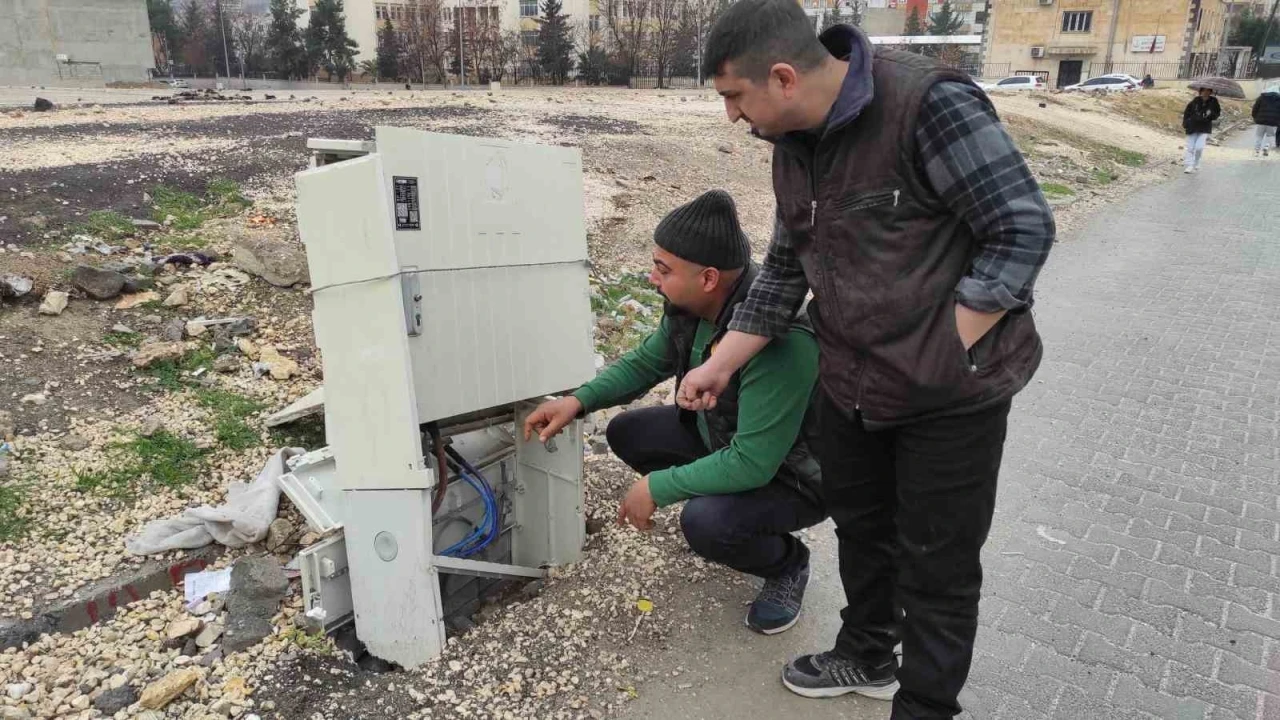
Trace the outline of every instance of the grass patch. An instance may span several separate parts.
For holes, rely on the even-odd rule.
[[[270,434],[273,444],[277,447],[301,447],[308,450],[313,450],[323,447],[326,443],[324,419],[322,415],[303,418],[285,425],[275,427],[270,430]]]
[[[189,440],[165,431],[160,431],[149,437],[136,437],[130,440],[111,443],[106,448],[111,462],[107,468],[76,474],[75,488],[80,492],[104,494],[117,499],[135,499],[140,493],[158,488],[179,489],[193,482],[200,471],[205,453]]]
[[[215,436],[220,445],[235,451],[240,451],[261,445],[261,436],[245,421],[248,417],[261,411],[263,406],[255,400],[221,389],[201,389],[196,391],[197,401],[213,413]]]
[[[212,349],[204,346],[187,353],[181,360],[157,362],[145,371],[158,380],[158,384],[165,389],[178,390],[188,387],[184,379],[191,373],[202,368],[207,372],[211,371],[216,355]]]
[[[112,331],[105,334],[103,338],[103,342],[114,347],[121,348],[135,349],[140,346],[143,338],[142,334],[134,332],[127,333],[123,332]]]
[[[1146,155],[1142,153],[1123,149],[1108,145],[1103,145],[1103,153],[1115,162],[1128,167],[1141,167],[1145,165],[1147,160]]]
[[[0,543],[15,541],[25,536],[30,527],[30,519],[24,515],[22,511],[26,503],[27,484],[17,479],[0,479]]]
[[[234,215],[250,205],[249,201],[242,195],[239,184],[228,179],[215,179],[208,182],[204,197],[163,185],[151,188],[153,219],[162,223],[171,215],[174,219],[170,227],[177,230],[195,230],[209,219]]]
[[[593,282],[591,300],[593,312],[598,316],[601,332],[597,339],[596,350],[609,359],[615,359],[630,350],[645,336],[656,328],[660,321],[664,302],[663,298],[649,282],[646,273],[626,273],[615,280]]]
[[[1094,182],[1100,185],[1107,185],[1114,181],[1119,179],[1119,175],[1114,170],[1103,168],[1097,168],[1092,171],[1091,178]]]
[[[1067,197],[1075,195],[1075,191],[1065,185],[1057,183],[1041,183],[1041,189],[1043,194],[1049,197]]]
[[[136,230],[131,220],[127,217],[117,212],[111,211],[94,211],[89,214],[87,219],[84,223],[74,226],[71,230],[72,234],[83,234],[111,242],[133,236]]]

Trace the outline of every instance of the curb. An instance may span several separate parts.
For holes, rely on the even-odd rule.
[[[141,566],[91,583],[80,588],[73,597],[45,608],[29,620],[0,619],[0,651],[35,642],[44,634],[73,632],[113,617],[119,607],[144,599],[157,590],[166,590],[180,584],[187,573],[203,570],[222,554],[225,549],[216,543],[190,552],[176,560],[148,560]]]

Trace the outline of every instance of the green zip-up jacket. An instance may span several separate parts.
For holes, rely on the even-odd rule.
[[[737,430],[729,445],[688,464],[649,474],[649,491],[659,507],[697,496],[738,493],[764,486],[774,477],[798,437],[816,381],[818,370],[818,345],[811,333],[795,328],[772,342],[742,368]],[[669,319],[664,317],[658,329],[613,365],[574,393],[588,413],[629,402],[675,374],[675,365],[669,356]],[[700,364],[707,344],[715,335],[715,325],[705,320],[699,321],[690,359],[690,370]],[[704,415],[698,412],[698,429],[704,445],[711,445]]]

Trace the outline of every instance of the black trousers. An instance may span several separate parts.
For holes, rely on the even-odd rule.
[[[687,500],[681,514],[681,529],[692,550],[700,556],[742,572],[768,579],[781,576],[807,562],[809,553],[802,543],[789,533],[820,523],[826,517],[823,509],[794,490],[776,481],[762,487],[741,493],[701,496]],[[636,471],[645,474],[691,462],[709,454],[698,433],[680,422],[677,406],[659,406],[628,411],[611,420],[606,432],[608,442],[614,453]]]
[[[942,418],[871,432],[824,397],[819,410],[822,436],[821,459],[825,500],[837,528],[840,572],[847,600],[835,649],[841,655],[875,665],[889,661],[899,638],[903,645],[903,663],[897,675],[901,687],[893,702],[892,720],[950,718],[961,712],[957,699],[969,672],[976,632],[982,575],[979,553],[991,527],[1010,402],[974,414]]]

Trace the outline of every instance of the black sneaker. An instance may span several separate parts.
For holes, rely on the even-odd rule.
[[[899,686],[895,676],[898,665],[896,658],[877,667],[871,667],[836,655],[832,652],[824,652],[813,655],[806,655],[795,658],[785,666],[782,675],[783,684],[791,691],[804,697],[817,698],[835,697],[851,693],[855,693],[875,699],[892,700]]]
[[[777,578],[766,580],[761,590],[751,605],[744,623],[751,629],[763,634],[769,635],[781,633],[795,625],[799,618],[810,572],[809,564],[806,551],[806,558],[802,566],[797,570]]]

